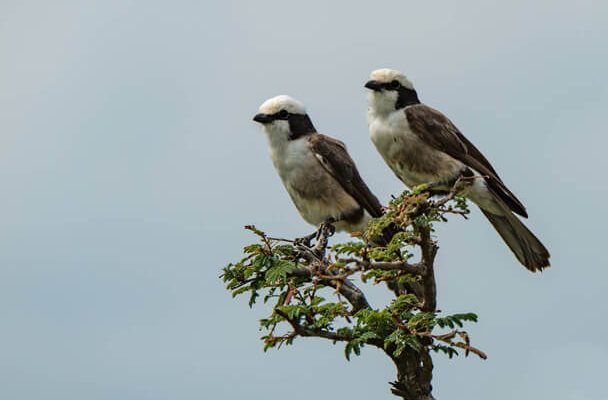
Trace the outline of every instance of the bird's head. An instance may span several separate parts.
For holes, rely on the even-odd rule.
[[[315,129],[309,117],[303,104],[287,95],[281,95],[266,100],[259,108],[259,113],[254,116],[253,120],[261,124],[268,136],[271,142],[292,140],[309,133],[314,133]]]
[[[385,68],[373,71],[370,75],[370,79],[364,86],[370,90],[369,95],[369,103],[371,110],[379,114],[386,114],[409,105],[419,103],[417,94],[411,81],[407,79],[405,75],[399,71]]]

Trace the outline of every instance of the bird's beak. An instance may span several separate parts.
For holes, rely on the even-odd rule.
[[[365,88],[366,88],[370,89],[374,91],[378,91],[382,90],[382,84],[379,82],[375,80],[370,80],[365,84]]]
[[[263,124],[272,122],[272,118],[271,117],[267,115],[262,113],[258,113],[253,117],[253,121]]]

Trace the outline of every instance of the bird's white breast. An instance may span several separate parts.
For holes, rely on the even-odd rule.
[[[435,183],[448,182],[458,177],[465,167],[463,163],[423,142],[417,134],[413,132],[408,122],[404,110],[397,111],[381,116],[370,113],[368,119],[371,139],[380,153],[399,179],[411,188],[424,183]],[[498,203],[495,197],[488,188],[486,181],[482,178],[480,173],[469,167],[476,176],[468,187],[463,190],[463,194],[484,209],[498,215],[502,215],[505,207]],[[450,190],[449,185],[442,189]]]
[[[323,222],[330,217],[337,218],[359,208],[358,204],[324,168],[310,148],[307,136],[284,143],[282,146],[270,146],[270,152],[272,161],[285,187],[302,217],[310,224],[317,225]],[[337,229],[353,230],[352,228],[336,224]]]
[[[370,114],[368,120],[371,140],[385,161],[397,176],[401,180],[410,188],[424,183],[439,181],[456,174],[463,168],[463,164],[444,153],[434,149],[422,141],[412,130],[407,120],[404,110],[400,109],[385,115]]]
[[[291,141],[287,141],[280,146],[270,146],[270,153],[272,161],[280,176],[283,181],[289,181],[293,180],[303,173],[302,168],[307,166],[309,167],[315,162],[316,162],[305,137]]]

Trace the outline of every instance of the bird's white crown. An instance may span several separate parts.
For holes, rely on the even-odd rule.
[[[272,115],[282,110],[286,110],[288,112],[292,114],[306,114],[306,110],[303,104],[297,100],[289,96],[285,95],[281,95],[274,97],[267,100],[259,107],[259,112],[268,115]]]
[[[370,79],[373,80],[384,83],[388,83],[396,79],[402,86],[411,90],[414,90],[414,87],[412,83],[404,74],[397,70],[385,68],[373,70],[370,75]]]

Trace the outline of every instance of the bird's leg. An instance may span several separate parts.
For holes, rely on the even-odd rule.
[[[311,243],[310,243],[312,240],[317,238],[319,234],[319,233],[318,229],[317,231],[303,237],[298,238],[294,239],[294,244],[295,246],[302,245],[309,248],[311,247]]]
[[[328,237],[333,235],[335,232],[335,227],[332,225],[337,221],[335,219],[330,217],[319,225],[318,229],[314,232],[310,234],[303,237],[294,239],[294,245],[303,245],[310,248],[312,244],[310,243],[313,239],[318,241],[322,236]]]
[[[468,186],[472,185],[476,179],[486,179],[486,176],[467,174],[466,172],[460,175],[459,175],[457,179],[455,180],[449,185],[451,188],[448,196],[454,197],[456,195]]]
[[[464,186],[472,183],[477,178],[486,178],[474,175],[472,171],[467,168],[454,177],[444,180],[433,181],[428,183],[417,186],[413,191],[422,192],[430,192],[431,195],[438,194],[446,194],[449,196],[453,197],[464,188]]]
[[[319,239],[323,234],[325,237],[329,237],[334,235],[336,230],[335,226],[332,224],[336,222],[336,219],[335,219],[331,217],[327,219],[319,226],[319,228],[316,233],[317,233],[316,239],[319,240]]]
[[[483,176],[479,176],[468,174],[464,172],[455,179],[443,185],[450,188],[450,190],[443,193],[445,195],[434,204],[437,206],[442,205],[448,202],[458,195],[467,186],[473,184],[474,180],[479,178],[484,179],[486,178]]]
[[[312,249],[320,258],[324,257],[325,251],[327,247],[328,243],[328,238],[334,234],[336,230],[333,224],[336,220],[330,217],[321,224],[317,232],[318,234],[316,239],[316,243],[313,249]]]

